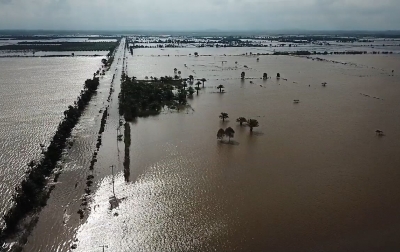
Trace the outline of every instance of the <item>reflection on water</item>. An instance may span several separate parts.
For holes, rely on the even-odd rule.
[[[8,59],[0,59],[0,151],[0,189],[1,193],[0,202],[0,213],[4,212],[11,204],[11,196],[15,187],[21,180],[27,167],[27,163],[35,158],[39,158],[41,151],[40,144],[46,144],[55,132],[67,106],[73,103],[82,88],[84,81],[89,77],[88,73],[94,72],[101,64],[99,57],[94,58],[71,58],[67,59],[55,58],[41,59],[37,58],[21,59],[16,58]]]
[[[395,250],[399,248],[400,220],[398,213],[400,209],[400,163],[399,98],[399,75],[389,76],[384,57],[375,56],[375,63],[385,70],[323,62],[317,62],[305,58],[264,56],[257,63],[255,57],[152,57],[150,50],[135,50],[137,56],[129,58],[128,72],[136,77],[171,75],[175,66],[182,71],[182,76],[193,74],[197,78],[207,77],[206,88],[190,101],[195,113],[165,113],[159,116],[141,119],[131,125],[131,145],[130,152],[131,182],[125,183],[121,165],[116,181],[116,197],[122,200],[117,208],[110,211],[111,177],[107,176],[101,181],[91,204],[92,213],[76,234],[77,251],[97,251],[99,245],[108,245],[111,251],[356,251]],[[222,126],[234,128],[236,145],[220,144],[215,136],[221,125],[218,116],[221,112],[228,112],[230,119]],[[237,125],[236,118],[242,117],[257,119],[261,125],[251,135],[248,127]],[[220,95],[215,88],[220,84],[224,84],[226,93]],[[385,130],[386,137],[375,136],[375,129]],[[241,81],[239,74],[246,70],[246,77],[256,79]],[[273,78],[264,81],[260,79],[265,71]],[[281,80],[274,79],[278,71],[282,76]],[[360,93],[381,99],[370,99]],[[301,100],[297,105],[292,102],[296,99]]]

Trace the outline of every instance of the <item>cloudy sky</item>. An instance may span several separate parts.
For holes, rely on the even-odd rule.
[[[155,30],[207,30],[211,29],[228,30],[262,30],[299,29],[318,30],[333,29],[350,30],[354,29],[369,30],[400,30],[400,0],[199,0],[195,1],[191,0],[0,0],[0,29],[67,29],[142,30],[146,29]]]

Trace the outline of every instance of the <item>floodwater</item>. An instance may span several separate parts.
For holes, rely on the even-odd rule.
[[[367,55],[326,57],[329,61],[318,61],[302,57],[274,56],[251,56],[222,56],[241,54],[252,50],[244,48],[224,49],[186,49],[146,49],[134,50],[134,56],[128,56],[128,74],[135,77],[173,75],[175,66],[186,77],[191,74],[196,78],[206,78],[205,87],[189,101],[191,107],[178,113],[165,111],[159,116],[139,119],[131,123],[130,176],[124,176],[122,163],[123,143],[116,142],[118,114],[115,106],[118,93],[114,92],[110,107],[110,119],[94,170],[95,182],[90,198],[90,210],[81,221],[76,212],[79,208],[79,195],[84,195],[83,186],[73,184],[77,180],[85,181],[89,165],[74,166],[59,178],[62,184],[56,188],[41,215],[37,226],[25,247],[25,251],[70,251],[70,245],[77,245],[76,251],[102,251],[99,246],[107,245],[109,251],[395,251],[400,249],[398,238],[400,234],[400,155],[400,121],[399,56]],[[234,139],[221,142],[216,139],[218,128],[232,127],[236,131]],[[258,120],[260,125],[252,134],[247,126],[239,126],[235,119],[241,116]],[[112,179],[110,165],[115,165],[115,193],[120,205],[111,210],[109,200],[112,195]],[[221,112],[229,113],[229,119],[223,123],[218,117]],[[124,61],[115,63],[118,77]],[[187,50],[204,55],[199,57],[188,56]],[[381,137],[374,134],[377,129],[383,130],[386,135]],[[224,85],[225,93],[221,94],[215,86]],[[271,78],[267,80],[260,79],[265,71]],[[246,80],[240,80],[241,71],[246,71]],[[75,142],[88,136],[76,134]],[[355,64],[340,64],[335,61],[351,62]],[[274,78],[279,71],[282,79]],[[116,59],[122,56],[121,48]]]
[[[118,209],[110,210],[108,199],[112,194],[109,176],[101,182],[93,199],[91,215],[76,234],[78,251],[97,251],[98,245],[108,245],[112,251],[340,251],[344,250],[359,251],[390,250],[399,248],[400,220],[398,216],[400,195],[399,183],[400,175],[399,111],[400,105],[398,83],[399,75],[392,76],[386,62],[400,59],[378,56],[373,59],[382,69],[343,65],[329,62],[316,62],[306,58],[262,56],[258,63],[255,57],[229,57],[219,56],[205,57],[151,57],[157,53],[150,49],[134,51],[138,56],[129,58],[128,73],[137,77],[171,75],[175,66],[182,71],[182,77],[192,74],[197,78],[207,77],[206,87],[190,102],[193,109],[177,114],[166,113],[160,116],[141,119],[132,124],[131,167],[130,182],[125,182],[122,172],[116,178],[116,196],[122,200]],[[217,129],[232,126],[236,132],[233,145],[216,141]],[[234,120],[240,116],[257,119],[261,125],[251,135],[247,127],[240,127]],[[240,72],[245,70],[247,78],[260,78],[265,71],[273,78],[264,81],[259,79],[240,81]],[[229,112],[230,120],[223,124],[218,117],[220,112]],[[376,137],[375,129],[385,130],[386,137]],[[224,84],[226,93],[219,94],[215,86]],[[283,76],[279,81],[274,77],[278,71]],[[173,55],[173,50],[164,50],[163,54]],[[300,99],[300,104],[294,104],[293,99]],[[326,87],[321,86],[322,81],[328,83]],[[362,56],[356,56],[363,63]]]
[[[48,58],[44,59],[34,58],[21,58],[0,59],[0,168],[0,213],[3,214],[11,205],[11,196],[14,191],[14,187],[20,183],[27,168],[27,163],[40,157],[41,149],[40,144],[47,146],[63,116],[64,110],[75,101],[87,78],[91,78],[91,73],[101,66],[101,57],[92,58]]]

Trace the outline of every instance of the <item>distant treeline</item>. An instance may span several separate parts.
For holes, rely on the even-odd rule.
[[[119,40],[122,38],[118,36],[100,36],[96,37],[80,36],[43,36],[33,35],[34,36],[25,35],[27,36],[21,35],[17,36],[7,36],[3,38],[0,38],[0,39],[13,40],[45,40],[64,39],[80,39],[97,40],[114,39]]]
[[[10,45],[0,46],[0,50],[9,50],[28,51],[26,50],[33,51],[113,51],[119,43],[117,42],[19,42],[18,44]]]
[[[274,52],[273,55],[299,55],[297,56],[306,55],[342,55],[346,54],[349,55],[368,54],[368,52],[366,51],[347,51],[337,52],[339,51],[331,52],[326,52],[328,51],[323,52],[319,52],[313,51],[314,52],[306,51],[294,51],[292,52],[282,51],[280,52]],[[372,51],[374,52],[370,52],[370,54],[391,54],[394,52],[382,51],[384,52],[380,52]]]

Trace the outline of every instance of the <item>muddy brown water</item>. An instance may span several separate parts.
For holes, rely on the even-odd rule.
[[[95,192],[91,195],[90,214],[79,222],[76,212],[76,196],[51,201],[41,215],[36,229],[25,247],[25,251],[68,251],[72,243],[77,245],[76,251],[100,251],[99,245],[107,245],[109,251],[374,251],[394,251],[400,248],[400,219],[398,213],[400,209],[400,141],[400,121],[399,76],[397,72],[391,77],[391,66],[400,60],[397,56],[385,57],[378,55],[371,59],[358,56],[356,62],[365,66],[358,66],[313,61],[306,58],[279,56],[261,56],[258,63],[255,57],[228,57],[214,55],[210,57],[155,57],[151,54],[182,54],[179,50],[135,50],[135,56],[128,57],[128,73],[138,77],[172,75],[174,66],[182,71],[182,77],[192,74],[197,78],[207,78],[206,87],[189,101],[192,108],[177,113],[165,111],[159,116],[139,119],[131,124],[130,171],[129,182],[125,182],[122,163],[117,157],[116,124],[118,116],[112,104],[109,124],[104,135],[105,142],[96,165]],[[231,144],[217,141],[216,134],[219,128],[232,127],[236,132]],[[110,164],[116,165],[115,193],[120,202],[116,209],[110,209],[109,199],[112,193]],[[251,135],[247,126],[240,127],[234,120],[240,116],[259,120],[260,125]],[[224,123],[217,116],[222,112],[227,112],[230,118]],[[63,224],[64,207],[72,217]],[[220,94],[215,87],[220,84],[225,85],[225,93]],[[246,71],[246,77],[255,79],[239,80],[241,71]],[[383,138],[375,135],[376,128],[385,131]],[[261,80],[263,72],[267,72],[272,78],[265,81]],[[60,180],[66,179],[77,174],[61,174]],[[123,144],[119,144],[120,154],[123,158]],[[281,80],[274,78],[277,72],[281,73]],[[63,188],[75,187],[64,182]],[[301,100],[297,105],[292,101],[296,99]],[[381,69],[372,69],[366,66],[373,66]],[[321,82],[328,82],[324,88]]]

